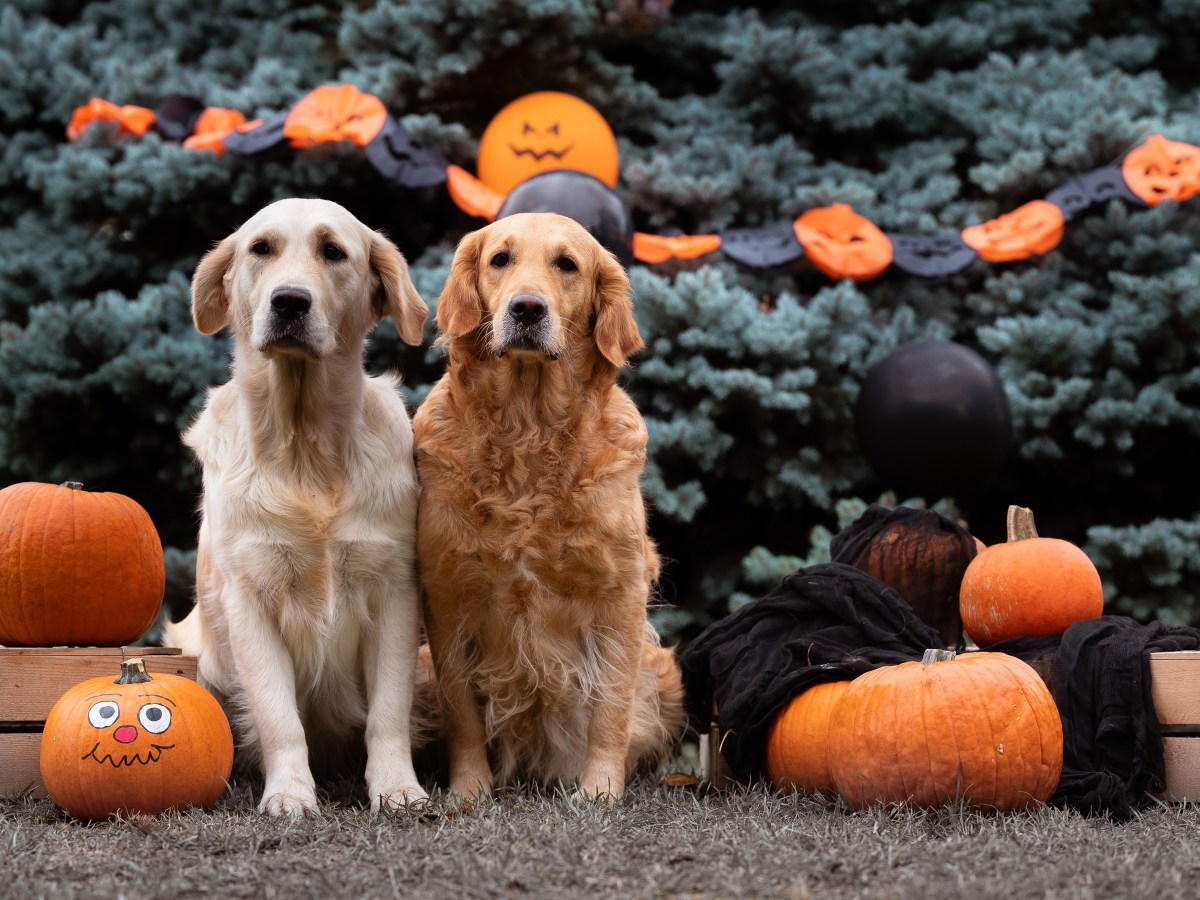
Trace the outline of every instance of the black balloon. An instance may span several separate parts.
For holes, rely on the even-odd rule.
[[[625,266],[633,263],[633,226],[631,214],[625,204],[607,184],[591,175],[573,170],[553,170],[532,177],[514,187],[505,199],[496,218],[524,212],[554,212],[571,218],[583,225],[602,245],[615,254]]]
[[[972,349],[951,342],[927,341],[901,346],[868,370],[854,411],[860,445],[873,471],[887,486],[903,495],[917,495],[932,499],[945,496],[969,496],[985,489],[998,473],[1008,455],[1012,441],[1011,413],[1002,382],[991,365]]]

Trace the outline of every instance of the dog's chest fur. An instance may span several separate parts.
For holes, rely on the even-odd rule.
[[[404,433],[389,434],[385,416],[369,415],[380,400],[368,392],[366,420],[342,451],[347,457],[339,466],[316,465],[310,455],[321,452],[299,432],[291,437],[292,447],[273,448],[268,458],[256,450],[250,434],[251,425],[218,390],[186,439],[204,463],[206,522],[210,540],[219,547],[225,570],[213,574],[218,586],[235,579],[244,595],[266,606],[302,674],[318,680],[320,667],[328,653],[353,652],[383,598],[381,586],[412,580],[414,567],[411,539],[417,492],[414,467],[397,465],[393,454],[405,453]],[[315,476],[317,471],[337,472],[337,479]],[[216,453],[213,441],[225,445]]]

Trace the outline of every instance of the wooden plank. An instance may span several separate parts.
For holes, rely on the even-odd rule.
[[[41,732],[27,733],[0,733],[0,797],[7,798],[19,797],[31,791],[33,797],[45,797],[46,793],[41,781],[39,763]]]
[[[5,688],[0,693],[0,721],[44,721],[53,705],[67,689],[86,679],[101,676],[109,676],[115,679],[118,674],[122,648],[101,648],[102,653],[61,655],[53,649],[40,655],[26,653],[0,656],[0,684]],[[143,656],[149,673],[171,673],[196,680],[197,658],[176,653],[172,654],[152,654]],[[134,658],[142,648],[126,648],[127,658]]]
[[[1167,788],[1162,797],[1169,801],[1184,801],[1200,802],[1200,737],[1165,737],[1163,741]]]
[[[1158,720],[1165,725],[1192,725],[1200,727],[1200,651],[1180,651],[1167,653],[1151,653],[1150,660],[1151,692]]]
[[[119,659],[152,656],[182,655],[181,648],[150,646],[98,647],[0,647],[0,657],[9,656],[97,656],[114,657]]]

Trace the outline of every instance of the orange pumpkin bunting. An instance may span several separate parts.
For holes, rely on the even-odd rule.
[[[768,737],[767,754],[767,771],[772,783],[779,788],[832,794],[837,790],[831,773],[829,754],[829,723],[834,708],[849,687],[850,680],[816,685],[791,700],[774,722]]]
[[[966,228],[961,233],[962,240],[988,262],[1006,262],[1024,260],[1034,255],[1047,253],[1058,245],[1062,239],[1065,221],[1062,210],[1056,205],[1044,200],[1034,200],[1008,213],[984,223]]]
[[[0,490],[0,645],[35,646],[70,645],[120,646],[137,640],[152,626],[161,606],[165,585],[164,558],[159,536],[147,512],[135,501],[118,493],[86,492],[80,483],[62,484],[19,483]]]
[[[1011,505],[1008,512],[1008,542],[991,545],[974,558],[966,569],[959,592],[960,610],[964,629],[977,644],[984,647],[1011,637],[1057,635],[1076,621],[1098,618],[1103,614],[1104,599],[1102,584],[1096,567],[1082,550],[1065,540],[1038,537],[1031,510]]]
[[[210,150],[219,154],[225,151],[223,139],[232,132],[261,124],[261,119],[247,124],[244,114],[237,110],[209,107],[204,110],[196,120],[192,134],[184,140],[184,146],[190,149],[203,150]]]
[[[831,278],[848,278],[854,280],[868,280],[880,276],[892,262],[893,250],[891,242],[881,230],[846,204],[835,204],[829,207],[812,209],[800,216],[794,223],[794,231],[806,254],[821,272]]]
[[[1023,661],[1001,653],[977,652],[957,655],[950,651],[927,650],[923,660],[877,669],[855,678],[835,706],[829,724],[831,774],[843,799],[858,807],[906,801],[921,807],[936,807],[958,799],[973,806],[1003,811],[1024,808],[1049,799],[1057,785],[1062,768],[1063,732],[1055,701],[1036,672]]]
[[[283,134],[292,147],[304,147],[322,143],[332,143],[348,139],[360,146],[365,146],[371,142],[385,125],[388,113],[383,103],[378,97],[362,92],[348,83],[337,86],[323,86],[315,89],[293,107],[285,120]]]
[[[92,123],[99,121],[113,121],[118,122],[122,131],[140,136],[145,134],[158,118],[153,110],[138,106],[129,105],[119,106],[109,101],[96,97],[74,110],[66,132],[69,140],[75,142]]]
[[[480,140],[477,169],[479,179],[497,194],[505,195],[520,183],[535,175],[558,169],[570,169],[592,175],[611,187],[616,187],[619,169],[619,157],[615,137],[609,125],[596,109],[581,99],[565,93],[546,91],[523,96],[506,105],[489,123]]]
[[[50,710],[41,739],[40,758],[41,778],[52,800],[72,816],[100,821],[118,813],[155,814],[170,809],[211,806],[223,793],[233,765],[233,741],[229,724],[217,700],[199,684],[182,676],[147,673],[141,658],[123,661],[118,679],[105,676],[89,679],[69,689]]]
[[[1189,144],[1167,140],[1161,135],[1153,135],[1127,155],[1122,164],[1122,174],[1130,190],[1147,204],[1152,206],[1166,199],[1181,201],[1188,199],[1200,192],[1200,148]]]
[[[659,263],[671,259],[693,259],[719,249],[721,245],[720,235],[696,235],[660,236],[637,232],[633,237],[633,253],[638,260],[648,263]]]

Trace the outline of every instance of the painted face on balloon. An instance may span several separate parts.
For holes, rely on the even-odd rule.
[[[87,713],[87,723],[95,729],[95,743],[82,759],[117,768],[138,765],[143,766],[157,763],[165,750],[173,749],[174,743],[167,744],[164,736],[172,725],[174,702],[168,698],[145,695],[137,697],[113,693],[94,696]]]
[[[614,135],[604,118],[586,102],[574,96],[557,92],[538,92],[517,99],[502,109],[486,128],[480,142],[477,170],[479,179],[492,190],[503,195],[530,177],[550,171],[565,169],[583,172],[599,179],[610,187],[616,186],[618,171],[618,153]]]

